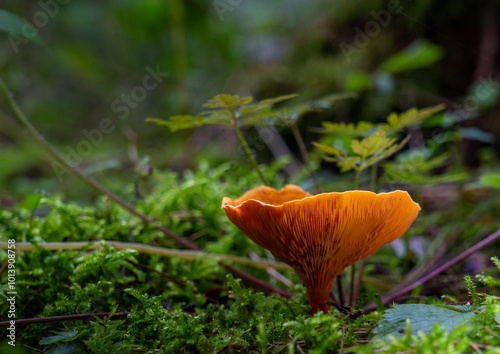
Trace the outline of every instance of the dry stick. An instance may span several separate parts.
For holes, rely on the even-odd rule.
[[[150,218],[136,209],[130,204],[126,202],[119,197],[108,190],[98,182],[87,176],[77,168],[70,165],[43,137],[36,129],[22,111],[15,100],[13,99],[12,94],[0,77],[0,89],[6,98],[9,105],[17,117],[21,122],[30,132],[34,137],[57,161],[66,167],[97,191],[107,196],[112,200],[130,212],[138,217],[144,222],[150,224],[176,242],[190,249],[194,250],[203,251],[200,247],[188,240],[177,235],[168,229],[160,225],[154,224],[154,220]],[[227,269],[242,278],[249,280],[262,288],[288,298],[294,297],[293,295],[285,291],[276,288],[265,282],[242,271],[237,270],[230,266],[222,265]]]
[[[104,240],[100,241],[57,242],[41,242],[35,245],[30,242],[16,242],[16,251],[34,251],[40,248],[47,250],[78,250],[86,247],[88,249],[105,249],[103,242],[117,250],[132,249],[145,254],[153,254],[168,257],[176,257],[190,261],[194,261],[201,255],[208,258],[214,258],[222,262],[227,262],[241,264],[265,270],[269,268],[284,270],[291,270],[291,267],[284,263],[278,263],[260,259],[254,260],[249,258],[231,255],[208,253],[202,251],[192,250],[184,250],[172,249],[138,243]],[[8,249],[8,242],[0,241],[0,249]]]
[[[117,312],[115,313],[97,313],[81,314],[60,316],[46,317],[36,318],[16,319],[15,321],[16,325],[24,325],[36,323],[61,322],[66,321],[74,321],[81,320],[92,319],[96,317],[103,318],[112,315],[111,319],[115,319],[127,317],[130,312]],[[0,327],[4,327],[10,325],[10,321],[0,322]]]
[[[451,260],[415,282],[391,295],[388,296],[382,299],[382,302],[385,306],[401,296],[408,293],[418,286],[428,281],[441,273],[451,267],[460,262],[472,254],[496,240],[500,237],[500,230],[497,230],[495,233],[491,234],[481,241],[475,245]],[[364,312],[375,310],[377,305],[371,304],[364,308]]]

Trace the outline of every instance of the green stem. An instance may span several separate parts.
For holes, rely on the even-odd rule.
[[[355,169],[355,175],[354,184],[354,188],[352,189],[357,190],[358,188],[358,183],[359,179],[360,171],[359,169]]]
[[[250,160],[253,166],[256,170],[260,178],[264,185],[268,185],[268,183],[266,179],[259,168],[259,167],[248,144],[236,122],[234,122],[234,126],[238,136]]]
[[[295,122],[294,122],[289,125],[293,134],[302,156],[302,158],[307,169],[313,180],[318,193],[321,192],[320,183],[319,185],[319,180],[315,172],[312,168],[310,162],[310,157],[307,150],[305,143]]]

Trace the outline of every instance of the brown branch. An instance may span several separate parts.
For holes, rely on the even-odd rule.
[[[425,283],[436,276],[465,259],[469,256],[496,240],[500,237],[500,230],[498,230],[470,248],[451,260],[420,279],[414,282],[408,286],[392,294],[382,298],[382,304],[386,305],[392,302],[402,296],[407,294],[412,291],[416,287]],[[376,304],[370,304],[364,308],[364,312],[372,311],[376,309]]]
[[[281,296],[289,299],[293,298],[294,295],[282,289],[276,288],[269,284],[263,281],[258,278],[251,275],[243,272],[231,266],[223,265],[225,268],[235,275],[252,282],[263,289],[264,289],[277,294]]]

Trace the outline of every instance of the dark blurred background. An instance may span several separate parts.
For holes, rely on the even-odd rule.
[[[294,101],[302,102],[330,93],[352,91],[358,92],[358,99],[339,102],[332,110],[300,120],[299,126],[308,143],[318,137],[311,128],[319,127],[322,120],[355,122],[360,120],[382,122],[390,112],[445,103],[448,111],[464,119],[455,119],[468,133],[460,142],[462,163],[471,169],[481,164],[481,147],[488,147],[490,156],[497,154],[500,134],[499,107],[499,1],[366,1],[286,0],[265,1],[245,0],[183,1],[177,0],[107,1],[47,0],[35,1],[0,1],[0,9],[10,11],[32,24],[44,45],[0,32],[0,72],[27,115],[46,138],[80,167],[112,188],[119,188],[121,181],[132,182],[140,160],[156,168],[186,169],[196,167],[200,160],[207,159],[213,164],[235,158],[236,137],[222,128],[210,127],[170,133],[167,128],[144,122],[147,117],[167,118],[179,114],[195,114],[203,110],[202,104],[220,92],[261,99],[292,93],[300,94]],[[5,101],[0,99],[0,199],[6,206],[37,190],[66,193],[71,198],[89,200],[92,192],[68,174],[59,180],[51,160],[13,116]],[[273,158],[267,149],[261,149],[257,157],[261,163]],[[285,141],[292,140],[288,132],[281,132]],[[71,155],[79,148],[86,153]],[[246,134],[256,135],[250,128]]]

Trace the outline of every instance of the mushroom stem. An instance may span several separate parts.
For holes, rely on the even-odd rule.
[[[311,306],[310,313],[312,315],[320,311],[326,314],[330,311],[330,306],[325,302],[328,302],[330,298],[330,291],[333,286],[333,278],[327,284],[323,286],[318,284],[310,285],[305,285],[310,306]]]

